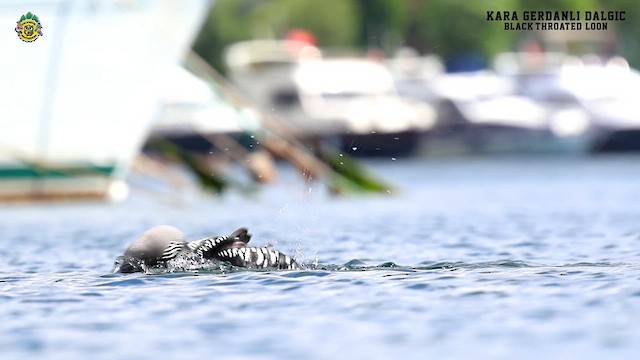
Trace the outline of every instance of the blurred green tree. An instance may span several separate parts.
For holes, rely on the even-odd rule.
[[[632,65],[640,66],[640,47],[636,39],[640,33],[640,23],[635,15],[640,12],[640,1],[631,0],[407,0],[217,0],[194,46],[195,51],[221,71],[225,69],[222,62],[222,54],[225,47],[234,42],[251,39],[274,39],[283,38],[287,31],[293,28],[303,28],[314,33],[321,47],[359,47],[364,49],[377,48],[391,53],[401,46],[412,46],[422,53],[434,53],[441,56],[445,61],[453,61],[460,57],[471,56],[486,62],[499,52],[517,50],[523,42],[537,40],[564,50],[580,52],[595,51],[607,54],[618,53],[628,58]],[[521,13],[525,10],[622,10],[626,11],[626,21],[611,22],[610,26],[618,35],[612,38],[588,36],[583,40],[569,42],[561,38],[551,39],[547,34],[511,31],[505,31],[502,22],[487,22],[486,11],[497,11],[507,10]]]
[[[365,48],[375,48],[387,51],[391,51],[398,47],[403,41],[404,24],[406,21],[408,13],[407,8],[409,3],[407,1],[387,0],[355,0],[359,11],[358,16],[359,30],[358,45]]]
[[[194,50],[201,56],[219,70],[224,71],[222,56],[225,47],[234,42],[252,39],[282,39],[291,28],[302,28],[308,30],[316,36],[320,45],[332,47],[338,46],[343,47],[353,46],[357,43],[358,29],[358,12],[355,3],[349,0],[217,0],[213,6],[202,30],[194,45]]]
[[[501,23],[491,23],[486,21],[486,11],[493,10],[513,10],[515,3],[507,0],[477,1],[454,0],[446,1],[416,1],[410,1],[408,20],[405,31],[408,46],[415,48],[422,53],[435,53],[443,57],[446,62],[454,61],[458,58],[471,56],[486,59],[497,52],[506,50],[512,47],[516,36],[513,32],[505,31]]]
[[[638,40],[640,36],[640,19],[638,15],[640,14],[640,1],[634,0],[601,0],[601,5],[603,10],[612,11],[625,11],[625,16],[626,20],[613,23],[619,32],[620,36],[617,44],[618,48],[616,49],[619,54],[625,57],[634,68],[640,68],[640,44]]]

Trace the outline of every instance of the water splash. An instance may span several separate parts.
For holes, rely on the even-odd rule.
[[[630,265],[625,263],[589,262],[584,262],[568,264],[558,264],[554,265],[529,263],[521,260],[501,260],[482,262],[437,262],[427,261],[421,262],[416,265],[400,265],[392,261],[387,261],[374,265],[359,259],[353,259],[343,264],[320,264],[315,251],[312,259],[306,262],[303,250],[299,246],[294,252],[294,256],[301,266],[301,270],[283,270],[271,268],[251,268],[237,267],[225,262],[200,258],[191,254],[183,254],[169,261],[166,266],[147,267],[142,264],[144,273],[150,275],[162,275],[178,273],[190,274],[188,273],[221,274],[243,272],[297,272],[320,271],[339,272],[362,271],[387,271],[392,270],[408,272],[425,271],[454,270],[513,269],[550,269],[602,267],[618,267]],[[113,272],[119,272],[120,268],[130,260],[123,256],[118,256],[115,260]]]

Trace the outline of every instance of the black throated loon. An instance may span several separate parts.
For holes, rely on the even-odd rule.
[[[273,249],[269,246],[265,247],[251,247],[247,246],[251,236],[246,228],[241,228],[226,236],[220,236],[208,237],[188,242],[184,240],[182,232],[173,226],[161,225],[148,230],[140,237],[132,242],[125,251],[122,262],[115,272],[128,273],[144,271],[149,267],[166,265],[171,260],[182,254],[194,255],[199,259],[209,259],[229,262],[234,266],[254,268],[300,269],[299,265],[290,257]]]

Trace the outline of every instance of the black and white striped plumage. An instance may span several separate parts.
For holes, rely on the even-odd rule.
[[[290,269],[299,269],[299,265],[292,258],[269,247],[242,247],[238,248],[230,248],[222,250],[218,252],[216,258],[229,262],[235,266],[251,268],[267,268]]]
[[[247,246],[251,236],[246,228],[241,228],[226,236],[208,237],[187,242],[182,239],[181,233],[177,229],[165,226],[161,226],[150,230],[129,246],[125,252],[125,266],[120,266],[119,272],[127,272],[144,271],[142,265],[148,266],[163,265],[182,254],[194,255],[200,259],[208,259],[228,262],[235,266],[253,268],[300,269],[299,265],[290,257],[273,249],[269,246],[265,247],[251,247]]]
[[[230,262],[234,266],[253,268],[299,269],[299,265],[292,258],[273,249],[269,246],[265,247],[248,247],[247,245],[251,237],[246,228],[240,228],[228,236],[210,237],[192,241],[186,245],[192,251],[206,259],[213,259]]]

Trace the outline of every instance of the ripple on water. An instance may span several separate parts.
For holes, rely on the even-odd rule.
[[[122,287],[135,286],[146,285],[150,282],[143,278],[128,278],[124,276],[121,277],[123,278],[116,280],[102,283],[97,285],[98,286],[103,286]]]
[[[127,204],[89,207],[70,206],[12,207],[0,210],[5,220],[0,226],[5,244],[21,244],[1,251],[5,273],[0,273],[0,301],[6,315],[0,325],[0,348],[4,358],[181,358],[187,353],[191,358],[318,358],[424,358],[544,358],[635,359],[640,352],[640,285],[640,261],[638,220],[640,216],[639,168],[637,157],[627,161],[599,159],[544,162],[529,158],[511,161],[458,160],[458,167],[448,161],[408,162],[404,168],[388,167],[382,172],[408,187],[405,196],[330,199],[293,195],[290,186],[248,201],[230,196],[169,206],[138,198]],[[228,231],[227,227],[249,225],[257,243],[275,242],[285,253],[312,254],[326,260],[298,271],[259,271],[239,269],[155,269],[148,274],[107,274],[113,258],[142,231],[161,222],[175,225],[193,236]],[[288,205],[281,212],[284,197]]]

